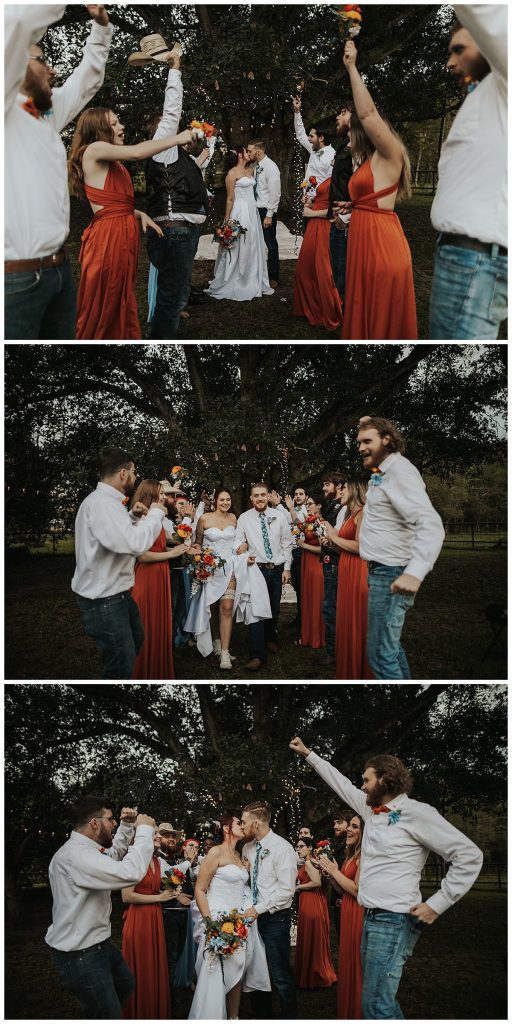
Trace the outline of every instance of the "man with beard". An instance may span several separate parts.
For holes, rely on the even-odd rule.
[[[295,135],[299,143],[307,150],[309,157],[305,175],[306,179],[314,176],[319,184],[331,176],[332,164],[336,153],[330,142],[330,137],[322,130],[316,127],[311,128],[309,134],[306,133],[301,114],[301,97],[297,95],[292,99],[294,114],[294,123]]]
[[[374,756],[366,762],[361,791],[328,762],[306,747],[298,736],[290,742],[290,748],[305,758],[332,790],[342,797],[365,820],[357,901],[365,908],[361,955],[363,983],[361,1016],[365,1019],[401,1019],[403,1015],[396,998],[404,964],[411,954],[424,926],[433,924],[439,916],[470,890],[482,867],[483,855],[477,846],[429,805],[409,798],[413,783],[409,772],[398,758],[388,754]],[[431,850],[450,865],[438,891],[423,902],[420,889],[421,873]]]
[[[336,119],[336,134],[341,139],[341,143],[337,150],[332,170],[329,198],[329,215],[332,219],[330,234],[330,247],[331,263],[334,280],[342,302],[345,300],[345,287],[348,229],[348,222],[340,219],[339,212],[346,210],[346,204],[350,202],[348,186],[352,173],[352,158],[350,146],[350,125],[353,102],[345,102]]]
[[[444,528],[440,517],[433,507],[426,493],[425,485],[416,467],[402,455],[406,443],[395,425],[382,417],[366,416],[360,420],[357,441],[363,466],[371,472],[359,539],[359,554],[368,564],[368,601],[367,656],[375,678],[382,680],[411,679],[407,659],[400,640],[406,613],[413,605],[416,594],[423,580],[437,560],[444,541]]]
[[[118,829],[108,799],[87,794],[81,798],[72,812],[74,827],[67,841],[52,858],[49,868],[49,876],[53,900],[53,919],[44,939],[52,950],[53,963],[66,989],[77,998],[84,1012],[84,1017],[91,1019],[120,1019],[123,1004],[135,988],[135,980],[116,945],[111,940],[111,891],[137,884],[146,872],[153,855],[154,819],[127,807],[122,809]]]
[[[333,821],[334,843],[333,851],[338,869],[340,870],[345,859],[346,851],[346,837],[348,824],[353,816],[352,811],[348,808],[343,808],[335,813]],[[329,880],[331,884],[331,893],[330,902],[333,909],[334,922],[337,935],[339,942],[340,934],[340,917],[341,901],[343,894],[343,890],[337,886],[333,879],[329,876]]]
[[[454,23],[450,35],[448,69],[460,83],[466,97],[451,127],[440,156],[438,189],[431,210],[431,222],[438,233],[430,307],[430,339],[497,339],[500,325],[507,315],[508,234],[507,197],[507,5],[479,4],[453,7],[459,22]]]
[[[290,527],[305,520],[307,516],[306,502],[307,494],[303,486],[300,484],[291,489],[291,494],[285,494],[285,508],[281,502],[281,497],[276,491],[272,491],[269,496],[269,503],[284,515]],[[291,575],[291,583],[295,591],[297,602],[296,607],[297,613],[294,621],[297,639],[301,637],[301,583],[302,549],[295,543],[292,552]]]
[[[75,288],[70,265],[63,248],[69,229],[70,208],[66,151],[59,134],[89,102],[102,86],[113,30],[104,6],[91,4],[87,8],[94,22],[84,49],[82,62],[62,87],[53,89],[55,74],[38,42],[50,25],[63,17],[67,5],[21,5],[5,6],[5,338],[10,339],[75,339]]]
[[[130,679],[136,658],[143,645],[144,633],[137,606],[131,595],[134,579],[135,558],[149,550],[161,531],[166,507],[154,501],[148,509],[138,501],[128,513],[125,498],[130,499],[135,491],[136,471],[132,456],[118,448],[104,448],[99,452],[98,483],[96,489],[81,504],[76,518],[75,531],[76,570],[71,583],[86,633],[94,639],[103,656],[103,678]]]
[[[331,544],[327,538],[322,538],[322,560],[324,580],[324,596],[322,606],[322,611],[325,629],[325,638],[326,648],[323,663],[328,666],[333,665],[335,660],[336,618],[338,579],[338,568],[341,551],[337,546]],[[345,481],[344,475],[337,472],[324,476],[322,486],[325,502],[323,517],[332,526],[338,530],[341,516],[345,516],[341,503],[341,491]]]

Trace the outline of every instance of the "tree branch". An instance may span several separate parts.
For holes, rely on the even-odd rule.
[[[194,344],[188,344],[183,346],[186,361],[190,380],[201,416],[207,413],[207,403],[205,381],[199,348],[199,346]]]
[[[212,748],[216,754],[222,753],[222,743],[219,728],[219,723],[210,686],[203,684],[195,687],[199,702],[206,736]]]

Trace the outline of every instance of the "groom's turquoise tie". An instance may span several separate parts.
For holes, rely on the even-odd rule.
[[[262,169],[259,163],[258,163],[256,167],[255,179],[254,188],[255,199],[257,200],[259,198],[258,193],[258,179]]]
[[[256,855],[253,869],[252,882],[252,893],[253,905],[257,904],[258,898],[258,881],[259,863],[261,847],[261,843],[257,840],[256,847]]]
[[[274,561],[273,560],[273,555],[270,540],[267,523],[267,519],[264,513],[260,511],[259,516],[263,539],[265,554],[270,562]]]

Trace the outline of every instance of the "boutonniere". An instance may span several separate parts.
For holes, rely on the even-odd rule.
[[[106,849],[103,847],[101,847],[99,851],[101,855],[106,853]]]
[[[369,483],[374,486],[379,486],[382,484],[383,474],[381,470],[377,467],[373,467],[371,471],[371,477]]]
[[[267,516],[267,521],[268,525],[270,525],[277,520],[277,516]]]
[[[388,826],[395,824],[400,820],[401,814],[401,810],[390,810],[388,816]]]
[[[41,113],[34,103],[33,97],[28,97],[26,101],[22,105],[22,109],[37,119],[40,119]]]
[[[260,861],[270,854],[270,851],[267,847],[260,852]]]
[[[130,497],[128,496],[126,496],[123,501],[122,504],[127,511],[128,509],[129,504],[130,500]]]

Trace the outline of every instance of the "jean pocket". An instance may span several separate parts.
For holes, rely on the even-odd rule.
[[[38,271],[8,274],[5,275],[5,295],[7,296],[25,293],[35,289],[41,280],[41,273]]]
[[[447,267],[452,272],[456,270],[470,275],[477,267],[480,261],[480,255],[478,251],[454,246],[448,244],[439,246],[437,252],[437,258],[440,264]]]
[[[508,280],[505,274],[498,273],[495,279],[490,301],[488,317],[491,322],[500,322],[507,317],[508,309]]]

